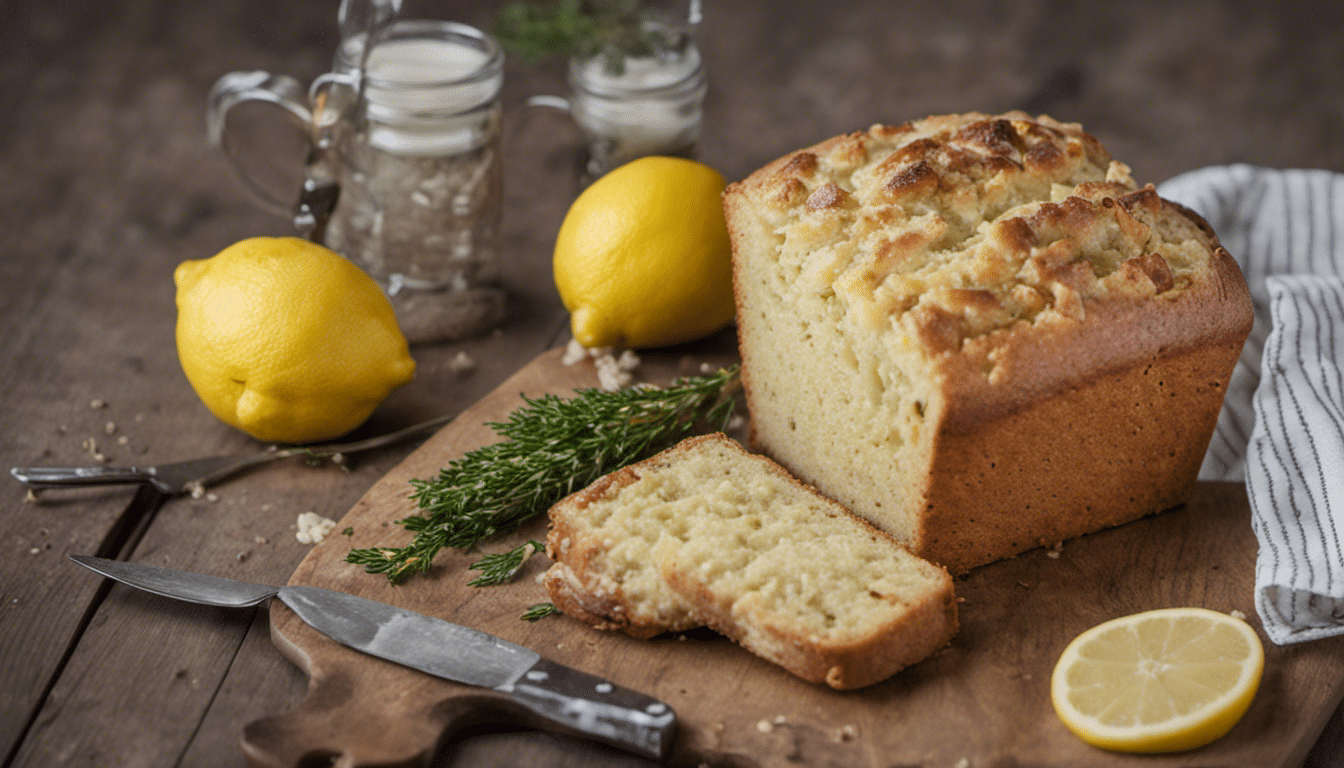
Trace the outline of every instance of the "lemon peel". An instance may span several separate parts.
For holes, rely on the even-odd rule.
[[[734,316],[730,243],[721,203],[724,177],[708,165],[680,158],[645,157],[617,168],[594,182],[572,204],[557,235],[553,261],[554,279],[564,305],[570,311],[572,336],[586,347],[654,348],[691,341],[725,327]]]
[[[342,256],[308,241],[291,237],[259,237],[242,240],[208,259],[185,261],[174,270],[178,312],[176,335],[179,360],[189,382],[208,409],[222,421],[258,439],[271,442],[306,443],[337,437],[361,425],[392,390],[411,381],[416,367],[388,299],[369,276]]]

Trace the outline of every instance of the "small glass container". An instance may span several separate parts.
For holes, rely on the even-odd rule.
[[[625,56],[616,66],[607,55],[571,59],[569,67],[570,110],[587,141],[586,173],[593,178],[632,160],[649,155],[694,156],[699,138],[707,80],[698,49],[687,37],[679,47],[657,51],[649,55]]]
[[[440,341],[469,337],[497,324],[504,318],[504,293],[497,285],[499,273],[497,246],[502,196],[502,166],[500,152],[502,53],[492,38],[469,26],[448,22],[400,20],[378,29],[369,39],[351,128],[335,133],[339,195],[325,230],[325,244],[355,261],[379,281],[395,307],[404,333],[410,341]]]
[[[317,78],[304,99],[303,87],[291,78],[264,72],[235,72],[220,78],[211,93],[206,119],[212,140],[225,152],[258,202],[274,212],[291,217],[300,233],[335,250],[364,268],[383,288],[395,308],[403,332],[411,342],[450,341],[476,335],[499,324],[505,316],[505,292],[499,287],[498,240],[502,201],[501,122],[502,50],[493,38],[472,27],[454,22],[390,18],[397,2],[343,2],[341,16],[343,36],[332,71]],[[230,109],[252,101],[276,105],[303,130],[310,146],[300,191],[269,190],[249,168],[264,167],[238,145],[227,127]]]

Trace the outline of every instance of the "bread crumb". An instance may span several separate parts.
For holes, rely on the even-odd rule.
[[[1247,614],[1239,610],[1234,609],[1228,613],[1232,617],[1242,621],[1247,621]]]
[[[205,495],[205,490],[203,485],[198,481],[191,481],[184,486],[184,490],[186,490],[193,499],[199,499]]]
[[[1061,557],[1061,552],[1057,550],[1051,550],[1046,553],[1046,557],[1053,559],[1057,559]]]
[[[37,495],[34,489],[29,488],[27,491],[23,500],[24,503],[37,503],[39,500]]]
[[[782,725],[786,723],[786,719],[784,715],[777,715],[773,720],[774,725]]]
[[[321,542],[336,526],[336,522],[321,516],[311,511],[300,513],[297,519],[297,526],[296,539],[302,544],[315,544]]]
[[[954,765],[954,768],[971,768],[971,763],[969,758],[963,757]]]
[[[214,493],[209,493],[204,497],[210,502],[218,502],[219,498],[218,494]]]
[[[115,423],[111,421],[109,421],[105,424],[104,431],[107,435],[111,435],[116,433],[117,427]]]
[[[759,732],[768,733],[773,730],[773,726],[768,720],[761,720],[757,723],[756,727]]]
[[[123,446],[127,445],[129,441],[128,437],[124,435],[117,437],[117,444]]]
[[[449,363],[449,370],[456,374],[461,374],[472,371],[476,368],[476,362],[465,351],[459,351]]]
[[[41,552],[40,548],[30,548],[29,553],[31,555],[37,555]]]
[[[268,544],[268,539],[263,536],[258,535],[254,537],[254,542],[258,544]]]
[[[90,409],[101,409],[106,407],[107,405],[106,401],[99,399],[93,399],[90,403]]]

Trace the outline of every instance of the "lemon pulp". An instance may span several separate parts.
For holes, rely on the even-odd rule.
[[[1170,608],[1131,615],[1106,622],[1081,634],[1066,648],[1053,672],[1051,684],[1052,704],[1064,724],[1087,743],[1111,750],[1131,752],[1175,752],[1202,746],[1226,734],[1240,719],[1254,698],[1263,669],[1263,648],[1254,630],[1244,620],[1203,608]]]

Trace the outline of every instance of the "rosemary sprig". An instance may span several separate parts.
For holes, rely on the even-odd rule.
[[[546,616],[560,613],[559,609],[552,603],[541,603],[530,606],[520,617],[524,620],[534,622]]]
[[[656,453],[690,434],[701,421],[713,429],[724,430],[732,414],[737,367],[708,376],[680,378],[668,388],[640,387],[611,392],[594,389],[579,390],[572,400],[550,395],[528,400],[511,414],[508,421],[489,425],[506,440],[473,450],[444,467],[434,479],[412,479],[413,495],[422,513],[397,521],[415,535],[406,547],[357,549],[347,555],[347,562],[364,566],[367,572],[385,574],[394,584],[430,568],[433,557],[443,548],[465,549],[498,534],[508,533],[561,498],[605,474]]]
[[[480,570],[483,574],[467,583],[471,586],[483,587],[501,585],[511,580],[532,554],[544,551],[546,545],[534,540],[530,540],[509,551],[487,555],[473,565],[469,566],[469,570]]]

